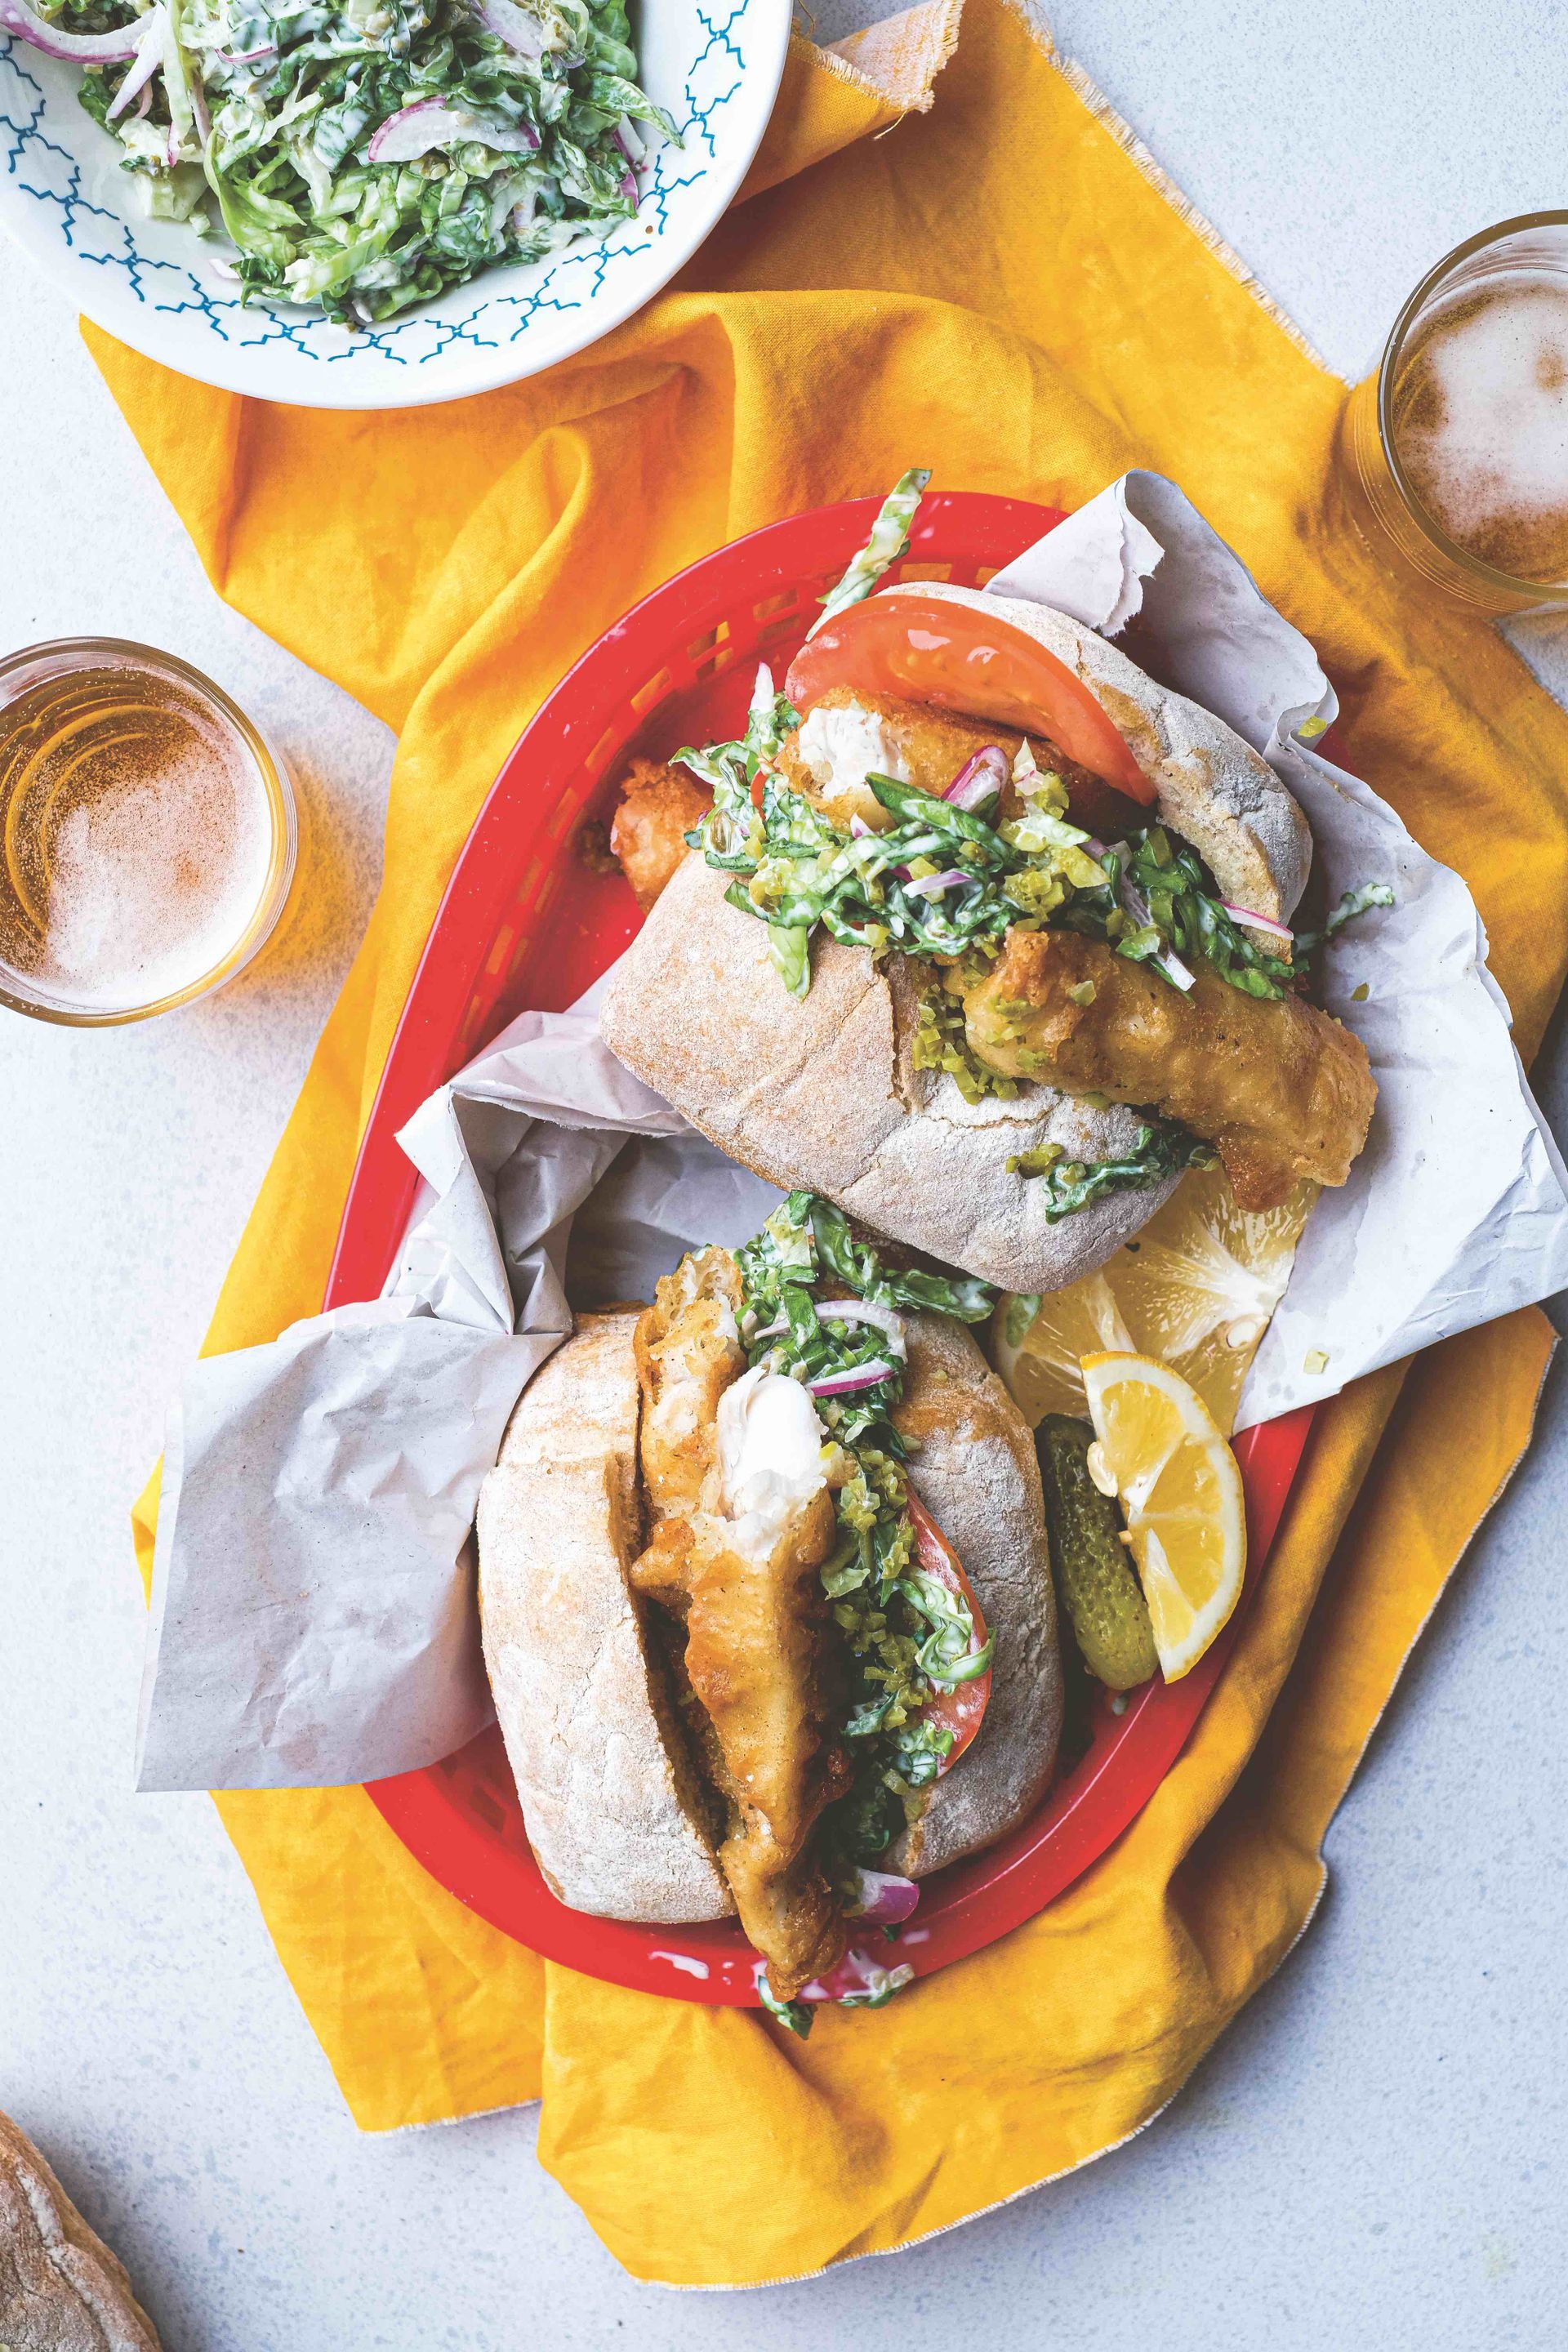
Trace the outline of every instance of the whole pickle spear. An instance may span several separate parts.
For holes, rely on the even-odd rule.
[[[1038,1427],[1037,1443],[1044,1494],[1059,1597],[1086,1665],[1100,1681],[1113,1691],[1128,1690],[1149,1680],[1156,1672],[1157,1661],[1149,1609],[1121,1537],[1121,1518],[1114,1499],[1100,1492],[1089,1474],[1086,1456],[1095,1436],[1091,1425],[1065,1416],[1050,1415]]]

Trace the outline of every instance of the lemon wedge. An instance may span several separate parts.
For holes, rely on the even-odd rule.
[[[1233,1612],[1242,1588],[1247,1549],[1242,1483],[1235,1455],[1196,1389],[1166,1364],[1137,1353],[1105,1352],[1084,1357],[1081,1377],[1098,1445],[1090,1457],[1091,1475],[1118,1496],[1126,1521],[1128,1542],[1148,1602],[1158,1661],[1166,1682],[1181,1679],[1199,1661]]]
[[[1144,1352],[1174,1368],[1195,1387],[1224,1433],[1231,1431],[1247,1369],[1289,1280],[1293,1256],[1317,1188],[1303,1180],[1279,1210],[1252,1214],[1238,1209],[1223,1171],[1190,1173],[1170,1201],[1103,1268],[1057,1293],[1004,1297],[996,1312],[992,1338],[994,1361],[1032,1426],[1048,1412],[1084,1414],[1080,1358],[1106,1349]]]

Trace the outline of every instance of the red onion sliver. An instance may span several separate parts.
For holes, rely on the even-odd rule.
[[[805,1383],[809,1393],[819,1396],[835,1396],[854,1393],[878,1384],[894,1374],[897,1366],[883,1359],[874,1359],[870,1362],[839,1372],[826,1374]]]
[[[59,31],[35,12],[26,0],[0,0],[0,29],[12,33],[49,57],[82,65],[117,62],[135,57],[144,31],[142,22],[91,35],[74,35]]]
[[[941,796],[952,805],[965,811],[971,810],[999,793],[1008,781],[1009,770],[1005,755],[998,746],[987,745],[979,750],[964,765]]]
[[[1289,944],[1293,944],[1294,932],[1283,924],[1230,902],[1221,902],[1223,909],[1232,919],[1277,938]]]
[[[546,47],[544,28],[540,19],[530,11],[514,4],[516,0],[484,0],[479,11],[481,21],[518,57],[536,61],[543,56]]]
[[[220,51],[216,53],[222,62],[231,67],[256,63],[267,58],[278,57],[279,51],[276,44],[263,44],[244,52],[231,52]]]
[[[136,114],[143,117],[151,105],[150,81],[163,61],[163,43],[167,21],[166,9],[159,3],[141,23],[139,45],[133,61],[106,113],[106,121],[113,121],[131,106],[132,100],[141,100]]]
[[[861,1908],[859,1915],[869,1924],[883,1926],[900,1923],[913,1912],[921,1899],[918,1884],[903,1876],[860,1868],[856,1872]]]
[[[528,125],[487,121],[437,96],[415,101],[386,119],[373,136],[367,151],[371,163],[401,163],[414,161],[437,148],[468,141],[478,142],[499,152],[531,152],[538,147],[538,137]]]
[[[849,826],[849,832],[852,838],[862,838],[870,835],[874,830],[857,814],[852,814]]]
[[[907,880],[906,887],[910,894],[933,898],[957,885],[972,881],[977,877],[963,869],[952,868],[934,876],[917,880]]]
[[[819,1320],[851,1325],[858,1323],[875,1326],[887,1335],[893,1349],[901,1359],[906,1353],[904,1319],[897,1310],[880,1303],[852,1298],[818,1303],[816,1311]]]

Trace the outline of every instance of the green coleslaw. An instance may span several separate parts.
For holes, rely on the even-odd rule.
[[[129,54],[86,64],[80,102],[121,144],[152,215],[228,236],[244,294],[311,306],[353,327],[375,325],[497,263],[533,261],[635,215],[647,133],[677,140],[674,123],[641,89],[623,0],[68,0],[37,16],[57,55],[79,54],[69,44],[124,28]]]

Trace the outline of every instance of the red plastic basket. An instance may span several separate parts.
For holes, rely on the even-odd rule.
[[[583,820],[609,814],[614,779],[630,752],[656,755],[741,731],[758,658],[784,671],[828,586],[864,540],[878,501],[844,502],[765,528],[700,561],[636,606],[581,658],[527,728],[493,786],[452,875],[396,1034],[353,1178],[324,1302],[328,1307],[379,1295],[400,1242],[418,1182],[395,1136],[413,1110],[521,1009],[564,1010],[623,950],[640,919],[621,877],[593,872],[575,852]],[[1032,1818],[994,1848],[931,1880],[896,1952],[922,1975],[984,1947],[1039,1912],[1104,1852],[1147,1802],[1182,1749],[1231,1651],[1296,1473],[1312,1416],[1305,1410],[1248,1433],[1237,1444],[1247,1489],[1250,1567],[1241,1608],[1198,1666],[1179,1684],[1147,1685],[1119,1716],[1097,1702],[1088,1749]],[[626,1986],[713,2004],[754,2004],[754,1957],[733,1924],[667,1930],[589,1917],[550,1894],[533,1859],[499,1733],[493,1728],[437,1766],[371,1784],[368,1793],[406,1846],[438,1882],[490,1923],[547,1958]],[[969,492],[926,498],[906,558],[891,576],[980,584],[1062,517],[1031,503]]]

